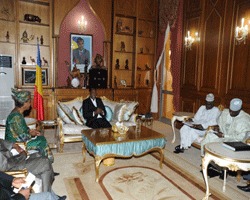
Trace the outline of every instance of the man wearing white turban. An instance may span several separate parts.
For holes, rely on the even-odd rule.
[[[198,139],[203,137],[205,135],[205,131],[208,127],[209,126],[217,125],[217,120],[220,115],[220,110],[216,107],[214,105],[214,95],[211,93],[206,96],[206,105],[202,105],[196,113],[193,119],[191,119],[192,123],[189,124],[191,125],[184,125],[180,130],[180,139],[181,137],[180,145],[176,146],[175,149],[174,153],[183,153],[185,149],[188,149],[194,141]]]
[[[221,115],[218,120],[218,126],[214,128],[214,130],[209,131],[205,138],[204,139],[201,143],[201,155],[204,156],[204,145],[211,142],[215,142],[234,141],[242,141],[248,132],[250,132],[250,115],[243,111],[242,108],[242,100],[238,98],[235,98],[231,100],[229,109],[224,109]]]

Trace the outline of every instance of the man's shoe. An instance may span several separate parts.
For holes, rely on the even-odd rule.
[[[248,186],[236,186],[241,190],[246,192],[250,192],[250,184],[246,185]]]
[[[245,175],[243,175],[243,179],[245,180],[249,180],[249,174]]]
[[[179,144],[178,146],[175,147],[175,149],[174,153],[178,154],[179,153],[184,153],[184,148],[181,148]]]
[[[65,195],[63,196],[58,196],[58,200],[64,200],[68,197]]]
[[[221,176],[221,171],[214,167],[213,165],[209,164],[207,170],[207,175],[211,178],[218,176]]]
[[[56,176],[60,175],[60,173],[54,172],[54,176]]]

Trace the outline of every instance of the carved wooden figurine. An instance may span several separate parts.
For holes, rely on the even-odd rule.
[[[43,57],[44,66],[48,66],[48,61]]]
[[[34,64],[36,63],[35,59],[30,56],[30,59],[33,65]]]

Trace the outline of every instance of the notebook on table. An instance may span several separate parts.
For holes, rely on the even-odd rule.
[[[234,151],[250,151],[250,145],[247,144],[242,142],[223,142],[223,146]]]

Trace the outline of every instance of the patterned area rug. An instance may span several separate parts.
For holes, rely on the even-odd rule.
[[[100,172],[100,178],[99,183],[95,182],[94,160],[91,156],[84,164],[80,162],[72,163],[74,167],[70,169],[72,174],[76,174],[78,175],[64,178],[64,182],[66,187],[68,198],[72,200],[105,199],[112,200],[110,199],[119,200],[170,200],[172,199],[176,200],[201,199],[205,196],[205,191],[192,181],[187,180],[174,170],[168,167],[166,161],[163,165],[163,169],[159,168],[159,160],[151,155],[148,155],[137,158],[125,159],[115,159],[115,165],[108,167],[101,165]]]

